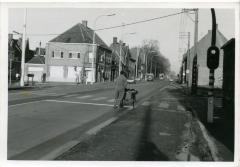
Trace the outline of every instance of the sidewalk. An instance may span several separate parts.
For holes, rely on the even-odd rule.
[[[208,102],[207,89],[199,89],[198,91],[198,95],[189,96],[188,101],[198,118],[204,126],[204,127],[208,133],[209,136],[213,139],[215,146],[214,146],[216,150],[213,150],[220,160],[227,161],[233,161],[234,155],[234,120],[231,120],[225,119],[224,114],[224,110],[222,102],[223,99],[221,90],[217,89],[215,90],[214,95],[215,93],[214,108],[214,122],[212,123],[208,123],[207,120],[207,106]],[[186,87],[183,88],[186,89]]]
[[[192,115],[190,108],[191,108],[186,100],[188,98],[183,93],[181,88],[169,85],[163,90],[156,91],[150,98],[146,99],[138,104],[137,108],[128,112],[96,134],[91,136],[57,158],[57,160],[84,160],[117,161],[197,161],[212,161],[213,159],[207,143],[197,122],[197,118]]]

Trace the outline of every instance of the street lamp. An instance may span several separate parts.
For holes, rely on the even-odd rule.
[[[20,86],[23,87],[24,85],[24,70],[25,66],[24,68],[25,64],[25,44],[26,40],[25,42],[26,34],[26,20],[27,14],[27,10],[25,7],[24,12],[24,20],[23,29],[23,33],[21,33],[14,31],[13,32],[17,34],[22,36],[22,51],[21,66],[21,71]]]
[[[102,17],[107,17],[114,16],[117,14],[111,14],[107,15],[100,15],[97,17],[96,18],[94,22],[93,36],[92,51],[92,79],[91,84],[93,84],[94,80],[94,58],[96,54],[95,53],[95,46],[97,46],[95,40],[95,35],[96,37],[95,33],[97,20],[101,18]]]

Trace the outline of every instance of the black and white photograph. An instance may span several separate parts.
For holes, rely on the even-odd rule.
[[[6,19],[7,26],[1,25],[2,29],[6,38],[1,45],[5,47],[5,52],[1,52],[1,57],[5,57],[1,72],[3,76],[5,87],[5,106],[1,112],[5,112],[6,146],[6,160],[15,163],[24,161],[46,162],[50,161],[59,162],[69,161],[82,162],[103,162],[136,162],[140,164],[146,162],[183,162],[187,163],[196,162],[228,162],[234,164],[239,151],[236,145],[237,141],[236,111],[237,107],[236,96],[240,92],[236,92],[238,58],[234,55],[239,53],[238,43],[239,6],[230,3],[224,6],[210,4],[169,6],[150,3],[115,5],[110,3],[106,5],[95,3],[91,8],[91,3],[87,5],[69,3],[68,6],[54,4],[34,5],[7,5],[7,17],[1,16]]]

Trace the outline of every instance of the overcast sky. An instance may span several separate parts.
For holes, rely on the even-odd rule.
[[[92,28],[96,17],[100,15],[113,14],[117,15],[110,17],[103,17],[99,19],[96,25],[96,29],[129,23],[144,20],[176,13],[181,12],[181,8],[169,9],[156,8],[146,9],[137,9],[127,8],[121,9],[111,8],[105,9],[67,8],[27,8],[27,36],[30,41],[30,48],[33,49],[38,46],[40,41],[42,42],[42,46],[45,47],[46,42],[57,36],[56,34],[60,34],[83,20],[87,20],[89,28]],[[123,36],[123,40],[131,47],[141,45],[143,39],[151,39],[158,40],[160,45],[160,50],[163,54],[166,57],[170,60],[171,66],[171,70],[178,72],[179,70],[179,47],[187,47],[186,44],[179,44],[179,31],[191,32],[191,47],[193,44],[193,36],[194,24],[190,17],[194,19],[194,14],[187,16],[182,14],[148,22],[133,25],[122,28],[118,28],[100,31],[97,32],[100,37],[104,40],[106,44],[111,45],[113,36],[120,38]],[[227,39],[233,38],[235,33],[235,28],[234,9],[216,9],[216,16],[219,29]],[[22,24],[23,26],[23,9],[19,8],[14,8],[9,10],[9,34],[14,30],[19,32],[23,31]],[[199,30],[198,39],[204,36],[211,27],[211,14],[210,9],[199,9]],[[137,33],[135,35],[121,35],[124,34],[131,33],[133,32]]]

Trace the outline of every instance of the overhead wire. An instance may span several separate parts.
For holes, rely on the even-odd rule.
[[[95,31],[99,31],[113,29],[122,27],[134,25],[148,22],[156,20],[163,19],[169,17],[178,15],[184,13],[184,11],[179,12],[166,15],[153,18],[139,21],[128,23],[123,24],[115,26],[107,27],[94,30]],[[28,36],[48,36],[61,35],[59,34],[54,33],[42,34],[33,34],[29,33]],[[74,34],[78,32],[72,32]],[[70,32],[69,34],[71,34]]]

